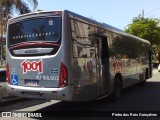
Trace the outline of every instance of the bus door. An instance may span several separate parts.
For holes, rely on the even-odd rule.
[[[108,47],[107,37],[102,36],[98,36],[97,47],[97,78],[98,84],[97,88],[98,88],[97,92],[98,96],[104,95],[107,94],[109,87],[109,62]]]

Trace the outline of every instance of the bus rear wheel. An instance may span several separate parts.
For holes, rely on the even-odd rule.
[[[122,86],[121,79],[117,77],[116,77],[114,81],[113,93],[112,97],[113,95],[113,100],[117,100],[121,97],[122,91]]]

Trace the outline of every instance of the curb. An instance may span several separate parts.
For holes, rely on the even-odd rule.
[[[27,100],[27,99],[19,97],[13,97],[11,98],[12,97],[4,99],[1,101],[0,102],[0,106],[3,106],[7,104],[11,104],[17,102],[19,102]]]

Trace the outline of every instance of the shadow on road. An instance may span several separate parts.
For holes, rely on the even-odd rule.
[[[159,111],[160,105],[160,91],[159,93],[160,87],[160,82],[151,82],[149,81],[144,85],[143,86],[138,84],[129,88],[123,90],[122,98],[117,101],[113,101],[109,98],[106,98],[99,100],[88,102],[65,102],[65,101],[57,103],[39,110],[34,112],[39,112],[46,113],[45,116],[52,116],[60,118],[64,115],[64,117],[67,116],[72,116],[76,118],[83,116],[84,117],[88,117],[84,120],[88,119],[87,120],[92,118],[92,120],[97,119],[94,117],[104,117],[111,116],[114,111],[114,113],[117,112],[135,112],[139,113],[140,112],[145,112],[152,113]],[[122,119],[117,117],[116,120],[120,120]],[[141,117],[141,119],[146,119],[145,117]]]
[[[99,100],[88,102],[65,102],[65,101],[57,103],[39,110],[40,111],[159,111],[160,105],[160,86],[160,82],[148,82],[143,86],[139,85],[139,84],[123,90],[123,93],[121,99],[117,101],[113,101],[109,98],[106,98]]]

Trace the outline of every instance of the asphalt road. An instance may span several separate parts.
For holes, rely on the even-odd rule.
[[[57,111],[55,110],[64,111],[106,111],[160,111],[160,73],[156,70],[154,70],[154,74],[152,78],[147,80],[147,83],[144,85],[139,85],[139,84],[132,87],[128,88],[124,90],[123,91],[122,97],[117,101],[113,101],[109,98],[105,98],[100,100],[89,102],[74,102],[76,103],[70,102],[59,102],[55,104],[39,109],[39,111]]]
[[[88,119],[92,120],[96,119],[106,119],[106,117],[110,116],[114,113],[118,115],[119,112],[121,116],[122,114],[127,113],[126,115],[132,113],[136,115],[136,113],[139,117],[129,117],[129,119],[136,119],[134,118],[144,119],[148,118],[149,119],[160,119],[157,117],[141,117],[138,115],[144,112],[148,114],[150,113],[156,115],[156,111],[160,111],[160,97],[159,93],[160,87],[160,73],[156,70],[152,71],[154,72],[153,78],[149,79],[146,84],[142,86],[140,85],[136,85],[127,89],[123,90],[123,93],[121,99],[117,101],[113,101],[109,98],[102,99],[97,101],[85,102],[63,102],[65,101],[60,102],[56,101],[52,104],[49,102],[38,105],[42,107],[38,109],[36,108],[34,112],[40,112],[47,116],[54,116],[56,117],[54,119],[58,120],[65,119],[69,120],[71,118],[79,120],[83,118],[83,119],[88,120]],[[124,118],[116,116],[118,117],[113,116],[115,117],[109,117],[110,119],[114,119],[119,120],[126,119],[128,120],[128,118],[123,116],[123,117]],[[31,107],[29,108],[21,109],[22,111],[26,110],[35,109]],[[69,115],[71,117],[65,117]],[[46,107],[43,106],[47,105],[46,106]]]
[[[145,118],[152,119],[160,119],[160,118],[156,117],[140,117],[141,112],[144,113],[142,112],[149,114],[149,113],[157,115],[155,114],[158,110],[160,114],[160,73],[159,73],[156,68],[153,72],[153,77],[150,79],[148,79],[146,84],[142,86],[143,85],[136,85],[127,89],[123,90],[123,93],[121,99],[117,101],[112,101],[112,99],[106,98],[101,100],[89,102],[85,102],[79,103],[80,102],[75,103],[71,102],[59,102],[55,104],[45,107],[36,111],[37,112],[45,112],[49,114],[51,116],[58,113],[58,116],[63,116],[65,110],[67,112],[66,114],[70,113],[70,115],[74,114],[78,114],[78,116],[82,116],[86,119],[92,119],[92,120],[96,119],[101,118],[105,119],[106,116],[111,116],[111,114],[116,113],[120,113],[120,115],[126,113],[130,114],[131,113],[136,113],[140,118],[138,119],[147,119]],[[122,120],[122,117],[112,117],[109,119],[118,119]],[[88,115],[90,113],[89,117],[85,117],[84,113]],[[57,111],[63,111],[60,115]],[[81,117],[76,117],[77,120],[81,119]],[[123,119],[127,119],[128,118],[123,116]],[[130,119],[132,119],[136,118],[129,117]]]
[[[113,113],[133,113],[133,112],[138,114],[141,112],[145,112],[155,114],[158,110],[160,114],[160,74],[156,69],[152,72],[154,73],[152,78],[148,80],[146,84],[142,86],[140,85],[136,85],[132,87],[128,88],[124,90],[123,91],[122,97],[117,101],[113,101],[109,98],[105,98],[100,100],[88,102],[74,102],[54,101],[54,100],[50,102],[49,101],[37,100],[26,100],[23,102],[19,102],[12,104],[4,105],[0,107],[0,110],[19,111],[23,111],[34,112],[39,113],[40,112],[46,115],[47,117],[47,113],[50,116],[57,116],[59,117],[55,119],[58,120],[63,118],[62,116],[67,114],[69,113],[71,117],[71,115],[76,116],[76,119],[80,119],[82,118],[77,116],[81,116],[86,118],[84,119],[90,119],[94,120],[98,117],[102,118],[102,116],[105,120],[105,117],[109,116]],[[122,118],[116,117],[112,117],[114,118],[122,120]],[[90,117],[85,117],[88,113]],[[104,118],[102,114],[107,114],[109,115],[104,115]],[[154,119],[158,119],[160,119],[160,118],[155,118],[154,116]],[[144,117],[143,117],[139,119],[146,118]],[[150,119],[153,119],[153,118],[150,117]],[[67,119],[71,119],[69,118],[67,117]]]

